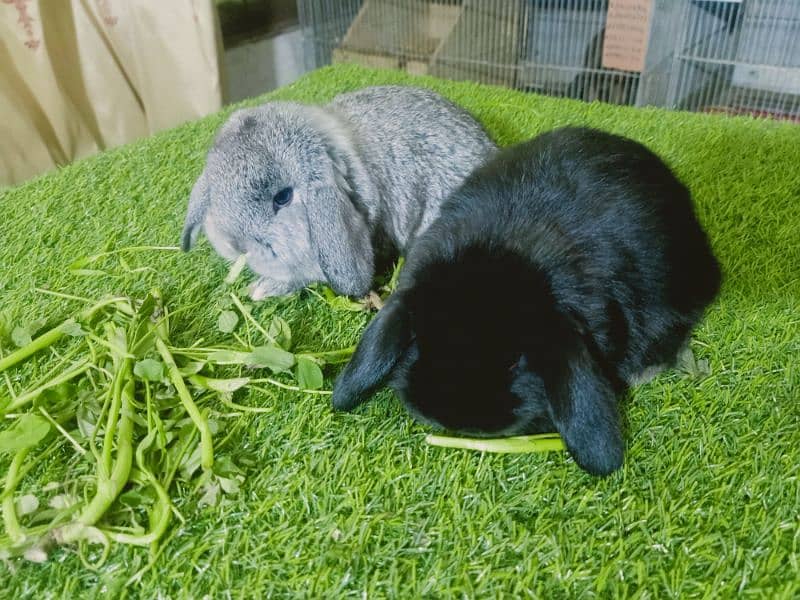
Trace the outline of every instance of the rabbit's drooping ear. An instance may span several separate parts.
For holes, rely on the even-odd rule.
[[[196,181],[191,192],[188,207],[187,213],[181,238],[181,247],[184,252],[190,250],[196,241],[207,212],[209,204],[209,194],[205,172],[203,172]]]
[[[356,296],[363,296],[368,292],[372,281],[374,266],[373,251],[368,227],[364,218],[356,209],[348,195],[348,190],[340,181],[335,184],[323,185],[312,191],[305,204],[307,212],[312,246],[318,257],[321,268],[328,282],[334,290],[341,294]]]
[[[588,351],[582,339],[570,355],[566,370],[553,385],[547,385],[551,417],[568,450],[579,466],[594,475],[607,475],[622,466],[624,450],[615,394],[612,386]]]
[[[335,383],[332,400],[334,408],[338,410],[351,410],[363,402],[384,383],[403,354],[408,349],[412,338],[409,315],[401,294],[395,293],[373,319],[364,332],[352,358],[340,375]]]

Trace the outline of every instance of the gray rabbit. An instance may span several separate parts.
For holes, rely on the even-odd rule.
[[[246,253],[248,266],[260,277],[249,291],[254,299],[287,294],[314,282],[327,282],[336,292],[360,297],[369,291],[377,263],[401,253],[437,218],[440,205],[468,174],[495,152],[495,146],[479,123],[466,111],[432,91],[416,87],[380,86],[340,95],[325,107],[278,101],[234,112],[221,128],[207,156],[205,168],[191,192],[182,238],[182,249],[189,251],[202,227],[217,253],[231,261]]]

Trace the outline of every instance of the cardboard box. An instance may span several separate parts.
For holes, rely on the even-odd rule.
[[[479,0],[465,0],[462,8],[449,36],[444,39],[432,58],[431,74],[448,79],[469,80],[509,87],[515,87],[518,67],[524,47],[526,16],[526,3],[522,0],[494,0],[490,3]]]
[[[333,50],[333,63],[354,63],[377,68],[403,69],[414,74],[428,74],[432,57],[451,31],[461,11],[461,6],[434,2],[399,0],[367,0],[352,23],[339,46]]]

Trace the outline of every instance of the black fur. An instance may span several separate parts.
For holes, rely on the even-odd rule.
[[[607,474],[621,466],[624,451],[615,397],[647,369],[670,365],[720,287],[720,268],[695,217],[689,193],[657,156],[636,142],[594,130],[565,127],[501,152],[492,161],[475,171],[443,205],[439,219],[412,245],[396,292],[366,330],[355,355],[336,383],[332,402],[337,409],[351,409],[386,382],[396,390],[416,418],[453,430],[482,435],[506,435],[558,430],[577,463],[592,474]]]

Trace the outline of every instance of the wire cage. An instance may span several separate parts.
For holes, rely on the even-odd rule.
[[[744,113],[800,121],[800,0],[747,0],[714,3],[706,8],[715,10],[720,29],[715,35],[704,37],[694,31],[691,19],[683,18],[679,47],[674,58],[674,71],[665,104],[691,110],[716,111],[731,113]]]
[[[298,10],[304,33],[308,66],[312,68],[331,63],[351,62],[373,67],[398,69],[452,79],[470,80],[550,95],[631,105],[651,105],[695,111],[743,113],[800,121],[800,0],[298,0]]]

